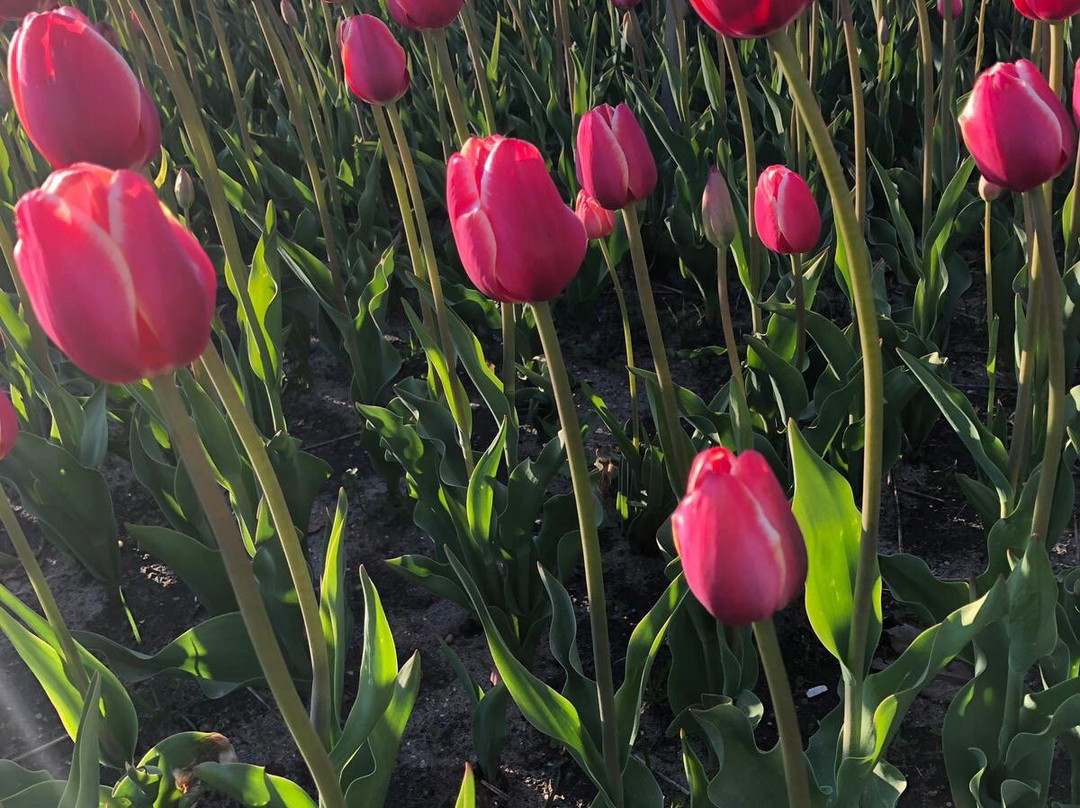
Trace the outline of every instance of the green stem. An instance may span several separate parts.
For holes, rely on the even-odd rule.
[[[837,228],[847,257],[864,369],[864,432],[862,504],[862,531],[854,590],[849,662],[854,678],[845,693],[844,751],[846,755],[858,754],[862,746],[862,692],[866,669],[867,643],[877,573],[877,543],[881,488],[884,392],[881,351],[868,252],[853,206],[844,203],[851,198],[841,165],[815,97],[799,69],[798,59],[786,32],[770,35],[769,40],[802,116],[832,199]]]
[[[621,316],[624,339],[625,354],[628,371],[628,383],[629,395],[632,418],[632,439],[635,446],[639,446],[640,436],[640,419],[637,389],[637,378],[633,371],[635,364],[632,333],[628,308],[623,288],[605,241],[601,238],[598,242],[609,274],[612,280]]]
[[[444,159],[448,161],[451,154],[455,151],[451,144],[451,139],[444,106],[446,103],[445,94],[438,91],[442,80],[441,72],[436,55],[437,48],[431,31],[423,31],[422,36],[431,82],[432,93],[435,100],[440,139],[443,149]]]
[[[467,425],[466,409],[470,404],[462,399],[462,387],[453,383],[456,373],[457,362],[449,322],[449,315],[443,291],[429,223],[421,188],[406,133],[396,103],[385,106],[395,136],[415,215],[418,223],[421,242],[423,246],[434,303],[440,341],[448,369],[450,389],[445,391],[459,431],[459,439],[467,473],[471,474],[474,466],[470,438]]]
[[[923,82],[923,144],[921,233],[923,241],[923,251],[927,252],[931,247],[924,243],[931,224],[934,158],[933,139],[934,117],[934,67],[929,18],[926,6],[926,0],[915,0],[916,13],[918,22],[920,46],[920,63]]]
[[[686,437],[681,428],[675,388],[671,375],[662,332],[657,312],[636,210],[632,203],[622,211],[629,240],[639,301],[643,314],[652,357],[662,400],[662,417],[665,421],[671,444],[670,473],[676,495],[681,496],[684,490],[690,466],[690,460],[685,453]]]
[[[64,668],[69,680],[81,694],[86,694],[89,686],[89,680],[79,653],[49,586],[45,576],[15,514],[5,490],[0,485],[0,522],[7,532],[55,638],[64,663]]]
[[[30,302],[28,294],[14,259],[14,243],[10,232],[5,222],[0,217],[0,250],[3,254],[19,300],[21,302],[22,318],[26,324],[30,337],[29,353],[34,362],[47,379],[56,382],[55,370],[49,358],[48,341]]]
[[[517,380],[516,357],[516,312],[514,303],[503,302],[500,306],[502,346],[502,359],[501,376],[511,421],[508,432],[505,453],[508,473],[512,472],[517,465],[518,459],[518,420],[516,406],[516,384]]]
[[[734,329],[728,290],[727,250],[717,249],[717,271],[719,299],[726,354],[727,354],[732,378],[731,391],[735,424],[736,449],[740,452],[753,448],[753,429],[752,418],[747,402],[744,376]]]
[[[806,333],[806,312],[805,289],[801,258],[799,254],[791,254],[792,273],[795,296],[796,340],[795,367],[801,373],[805,355]]]
[[[168,40],[158,35],[158,30],[167,32],[167,25],[156,3],[149,3],[149,13],[139,0],[125,0],[146,32],[157,62],[165,73],[180,111],[200,175],[204,182],[225,255],[225,274],[247,323],[256,323],[257,319],[248,288],[248,269],[238,239],[230,205],[224,191],[215,154],[206,129],[203,115],[179,66],[175,51]],[[285,420],[276,377],[264,380],[275,430],[285,429]],[[270,346],[261,329],[251,327],[250,332],[264,369],[272,367]]]
[[[1042,287],[1035,282],[1036,246],[1033,203],[1031,194],[1024,194],[1023,201],[1026,223],[1028,251],[1028,304],[1017,378],[1017,394],[1009,452],[1009,475],[1013,500],[1018,497],[1020,479],[1028,458],[1028,436],[1032,415],[1034,393],[1033,389],[1036,365],[1035,350],[1040,316]]]
[[[336,86],[340,87],[343,81],[343,70],[339,50],[339,46],[336,35],[336,31],[332,21],[330,11],[327,3],[319,1],[318,3],[323,18],[329,52],[329,56],[333,66],[336,83]]]
[[[261,595],[251,562],[237,525],[220,488],[195,425],[187,411],[172,375],[154,377],[149,380],[169,429],[175,451],[187,470],[199,501],[216,537],[221,558],[234,591],[239,608],[264,676],[284,720],[318,788],[321,801],[329,808],[345,808],[345,803],[336,774],[325,749],[307,715],[292,679]]]
[[[240,396],[229,372],[216,349],[211,345],[201,358],[200,362],[225,408],[227,414],[235,429],[265,497],[295,590],[308,642],[313,674],[310,708],[312,722],[324,745],[328,748],[332,737],[332,712],[333,696],[327,643],[323,629],[320,607],[305,554],[300,542],[281,484],[268,455],[265,444]]]
[[[1037,191],[1032,193],[1032,206],[1035,220],[1037,252],[1035,266],[1039,267],[1032,279],[1042,287],[1040,341],[1046,352],[1048,368],[1046,430],[1039,484],[1034,509],[1032,535],[1036,540],[1045,541],[1047,537],[1058,473],[1064,443],[1065,425],[1066,372],[1065,361],[1064,328],[1062,321],[1061,278],[1053,245],[1051,213],[1043,195]]]
[[[646,49],[644,37],[637,14],[632,8],[626,12],[629,23],[629,29],[628,33],[629,45],[632,51],[636,78],[644,85],[647,80],[647,69],[644,54]]]
[[[571,37],[569,29],[569,6],[567,0],[554,0],[554,14],[555,20],[559,71],[558,76],[565,79],[567,88],[567,108],[573,121],[574,115],[574,89],[575,85],[574,66],[571,51]]]
[[[769,688],[777,723],[783,760],[789,808],[810,808],[810,793],[800,729],[787,675],[772,618],[752,625]]]
[[[758,298],[760,287],[759,253],[755,220],[753,215],[758,177],[755,139],[749,101],[739,57],[734,41],[729,38],[718,35],[722,41],[730,70],[741,120],[745,154],[747,185],[747,204],[749,283],[748,296],[751,308],[752,330],[756,333],[762,333],[762,313]]]
[[[943,16],[943,46],[941,88],[941,107],[939,119],[942,125],[941,142],[941,169],[945,178],[951,175],[955,169],[956,118],[954,97],[956,49],[955,32],[955,23],[950,13]]]
[[[996,364],[998,344],[998,319],[995,313],[994,296],[992,248],[992,203],[986,200],[984,215],[984,263],[986,307],[986,319],[988,331],[988,349],[986,366],[988,382],[988,398],[986,422],[989,428],[993,424],[996,404]]]
[[[482,35],[473,6],[473,0],[465,0],[462,10],[461,18],[466,37],[467,46],[472,63],[485,117],[485,136],[496,132],[497,124],[491,91],[483,61]]]
[[[224,67],[227,81],[237,116],[237,124],[245,155],[250,162],[254,162],[255,156],[255,148],[249,126],[246,107],[237,77],[235,66],[231,57],[226,33],[217,6],[217,0],[209,0],[206,4],[217,44],[220,58]]]
[[[596,526],[592,491],[579,423],[549,303],[531,304],[547,362],[553,396],[558,409],[576,503],[587,589],[604,757],[610,794],[616,808],[623,808],[620,752],[618,745],[617,718],[603,576],[603,566]]]
[[[450,56],[447,44],[447,34],[445,29],[431,32],[433,39],[442,77],[442,81],[450,108],[457,139],[459,146],[463,145],[470,137],[467,115],[457,82],[456,75]]]
[[[988,0],[981,0],[978,18],[978,36],[974,68],[976,75],[982,71],[983,58],[985,50],[985,41],[988,33],[986,25],[987,9],[989,4]]]
[[[196,100],[202,107],[202,99],[200,83],[195,78],[198,74],[194,59],[194,49],[192,45],[190,34],[181,0],[172,0],[180,36],[180,41],[184,52],[189,74],[194,79],[193,88]]]
[[[530,30],[526,23],[521,5],[519,0],[508,0],[508,4],[514,24],[518,31],[526,59],[534,70],[536,69],[536,59],[531,40]]]
[[[840,0],[840,4],[852,95],[853,127],[854,131],[855,183],[854,209],[861,229],[866,211],[867,187],[867,159],[865,109],[865,103],[859,59],[859,48],[858,37],[853,18],[850,0]]]

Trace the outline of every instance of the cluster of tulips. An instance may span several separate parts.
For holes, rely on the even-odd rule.
[[[766,753],[753,746],[751,717],[728,700],[694,707],[721,773],[702,787],[704,766],[683,734],[693,805],[733,806],[777,782],[788,805],[894,805],[902,789],[883,755],[916,691],[956,656],[970,656],[977,633],[996,620],[1013,621],[1015,649],[1028,644],[1039,652],[1010,669],[1004,697],[1020,712],[1028,667],[1058,652],[1037,632],[1039,620],[1071,625],[1076,591],[1058,597],[1046,557],[1061,481],[1071,481],[1070,413],[1075,414],[1062,278],[1054,249],[1053,182],[1075,161],[1080,113],[1080,60],[1071,115],[1064,102],[1064,22],[1080,11],[1080,1],[1012,0],[1022,15],[1050,28],[1046,70],[1026,58],[981,72],[955,122],[982,179],[979,191],[988,208],[1008,191],[1023,195],[1030,251],[1027,328],[1018,396],[1045,408],[1041,462],[1029,503],[1014,491],[1001,502],[1001,520],[1020,512],[1025,542],[1011,544],[996,563],[1015,568],[932,613],[936,622],[890,670],[871,672],[881,617],[878,533],[888,386],[860,183],[852,189],[788,28],[813,5],[812,0],[689,0],[700,19],[724,39],[768,39],[794,108],[796,137],[810,140],[826,188],[857,333],[861,383],[861,508],[856,508],[850,486],[807,445],[792,414],[787,429],[794,469],[796,503],[758,445],[727,292],[726,256],[743,242],[743,222],[770,252],[789,259],[794,331],[790,365],[798,375],[811,366],[807,285],[817,280],[803,263],[822,243],[823,217],[806,166],[771,165],[753,176],[745,198],[735,198],[720,166],[711,166],[701,199],[700,228],[717,255],[732,427],[722,442],[688,436],[652,286],[639,212],[664,177],[631,98],[573,115],[577,196],[571,206],[550,171],[558,157],[523,139],[501,135],[481,67],[475,76],[486,119],[482,136],[474,136],[455,81],[445,87],[458,147],[445,164],[445,207],[460,263],[475,289],[498,305],[509,340],[522,305],[529,307],[546,361],[544,385],[554,403],[576,504],[576,526],[588,598],[595,682],[584,677],[598,722],[594,737],[583,708],[536,679],[508,648],[501,627],[454,552],[441,567],[458,575],[453,590],[481,619],[499,677],[530,723],[570,751],[611,808],[651,805],[632,748],[648,670],[678,609],[691,609],[684,586],[711,617],[730,630],[752,627],[776,715],[779,749]],[[14,206],[13,277],[29,329],[39,329],[86,377],[153,394],[159,419],[205,513],[258,664],[318,790],[319,804],[337,808],[377,805],[383,796],[355,796],[352,756],[334,745],[368,739],[391,696],[341,728],[329,716],[326,622],[279,478],[239,390],[245,387],[219,356],[231,353],[225,328],[216,328],[218,273],[207,251],[183,220],[164,205],[147,169],[162,155],[163,127],[157,103],[120,52],[115,31],[70,5],[0,0],[0,18],[19,23],[9,45],[7,78],[20,128],[54,172]],[[585,445],[551,307],[578,276],[592,242],[599,243],[616,286],[625,330],[635,449],[639,446],[635,364],[627,304],[608,246],[620,214],[653,367],[655,430],[676,504],[660,531],[669,538],[675,582],[642,625],[648,652],[627,653],[625,685],[616,688],[596,514]],[[472,458],[469,407],[457,378],[456,316],[447,298],[413,155],[397,105],[411,89],[409,54],[379,15],[343,16],[334,39],[344,85],[370,108],[390,173],[430,342],[429,381],[450,410],[473,509],[484,479],[496,477],[501,450]],[[254,468],[303,613],[313,679],[310,703],[304,706],[279,643],[242,530],[185,385],[189,366],[211,383]],[[811,625],[841,664],[844,706],[825,768],[808,761],[772,618],[805,592]],[[94,715],[102,667],[69,632],[32,549],[2,494],[0,515],[45,616],[64,670]],[[463,15],[468,36],[476,12],[461,0],[386,0],[393,22],[430,40],[446,80],[450,67],[445,30]],[[323,222],[332,281],[329,309],[340,316],[345,353],[357,356],[347,333],[365,312],[333,258],[332,228]],[[1059,730],[1076,734],[1077,664],[1060,682],[1044,674]],[[1004,781],[1023,780],[1026,742],[1006,748],[994,787],[1003,805],[1014,805]],[[168,31],[135,0],[127,24],[146,30],[152,54],[168,54]],[[0,394],[0,460],[14,449],[25,414]],[[752,750],[744,784],[723,750],[747,725]],[[510,402],[502,430],[517,430],[513,344],[500,388]],[[187,130],[206,183],[217,182],[210,149]],[[320,155],[307,143],[320,214],[332,208],[316,178]],[[1011,731],[1044,737],[1050,729],[1034,720],[1011,720]],[[964,411],[943,394],[943,410],[959,432]],[[963,4],[938,0],[942,21],[959,19]],[[193,193],[187,173],[175,196],[187,213]],[[1067,206],[1066,238],[1080,241],[1074,207]],[[370,630],[377,628],[377,598],[366,599]],[[994,804],[974,779],[975,806]],[[1049,795],[1038,790],[1019,805],[1045,804]],[[296,24],[297,12],[284,0],[279,16]],[[394,659],[383,684],[391,691],[399,669]],[[460,799],[476,799],[470,771]],[[566,2],[556,1],[555,17],[565,26]],[[260,19],[275,55],[274,27]],[[988,446],[994,434],[980,432],[970,439]],[[516,465],[516,450],[507,450],[508,478]],[[575,59],[566,51],[560,65],[572,73]],[[1031,430],[1030,418],[1017,416],[1016,430]],[[223,235],[230,270],[238,264]],[[632,15],[637,2],[614,3]]]

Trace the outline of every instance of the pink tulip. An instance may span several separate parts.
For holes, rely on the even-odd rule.
[[[713,29],[726,36],[741,38],[753,38],[764,37],[781,30],[812,4],[814,0],[690,0],[690,4],[702,19]]]
[[[56,0],[0,0],[0,21],[19,20],[31,13],[42,12],[56,7]]]
[[[1072,106],[1073,120],[1080,127],[1080,59],[1078,59],[1075,65],[1074,72],[1074,78],[1072,96]]]
[[[464,268],[476,287],[486,296],[499,302],[536,303],[554,299],[577,274],[588,246],[584,227],[558,193],[538,148],[524,141],[495,135],[482,139],[472,138],[450,159],[447,170],[447,205],[453,233]]]
[[[618,210],[645,199],[657,184],[657,167],[644,133],[630,108],[624,103],[615,108],[605,104],[595,108],[582,117],[577,136],[576,168],[578,181],[590,195],[608,210]]]
[[[938,0],[937,7],[939,15],[944,19],[947,12],[951,7],[951,18],[954,20],[958,19],[963,13],[963,0]]]
[[[85,373],[110,383],[127,383],[168,372],[195,361],[207,347],[215,302],[216,278],[214,267],[196,239],[160,204],[153,184],[135,172],[81,164],[53,173],[40,189],[25,194],[14,209],[19,239],[14,256],[32,306],[45,332]]]
[[[406,53],[385,24],[378,18],[366,13],[344,19],[338,30],[345,79],[352,92],[363,101],[370,104],[389,104],[403,96],[410,86],[410,78]]]
[[[18,438],[20,426],[17,413],[10,399],[7,394],[0,392],[0,460],[6,457],[12,450]]]
[[[1080,0],[1013,0],[1013,4],[1021,14],[1030,19],[1038,21],[1056,22],[1068,19],[1080,12]]]
[[[143,169],[161,150],[161,125],[153,100],[124,60],[80,11],[66,6],[56,11],[29,15],[13,37],[9,53],[9,74],[14,104],[22,126],[41,154],[56,168],[64,168],[78,162],[91,162],[111,168]]]
[[[457,18],[465,0],[387,0],[387,5],[391,15],[397,23],[411,30],[434,30],[446,28]]]
[[[960,128],[965,142],[983,176],[989,181],[1013,191],[1026,192],[1058,176],[1070,163],[1076,151],[1076,130],[1062,102],[1056,97],[1038,68],[1026,59],[1013,63],[1000,63],[981,74],[959,119]]]
[[[821,220],[817,204],[805,180],[795,172],[783,166],[775,165],[764,170],[759,177],[754,201],[754,217],[758,234],[763,244],[772,251],[786,255],[810,252],[820,240]]]
[[[737,456],[723,448],[712,448],[699,454],[691,467],[686,493],[672,516],[673,531],[686,579],[693,594],[716,619],[729,626],[741,626],[768,619],[798,596],[807,575],[807,558],[804,540],[782,489],[764,457],[751,449]]]
[[[609,237],[615,228],[615,216],[613,212],[604,208],[584,190],[578,192],[575,208],[575,213],[584,226],[589,241]]]

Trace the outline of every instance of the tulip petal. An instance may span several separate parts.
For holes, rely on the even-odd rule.
[[[597,108],[581,118],[577,139],[577,171],[580,184],[604,207],[610,210],[618,210],[626,206],[629,200],[630,175],[626,157],[605,116]]]
[[[612,122],[612,132],[624,155],[628,171],[628,184],[631,200],[636,202],[644,200],[655,189],[658,179],[657,166],[647,139],[635,116],[624,102],[617,107]]]

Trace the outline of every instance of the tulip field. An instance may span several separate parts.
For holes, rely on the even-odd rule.
[[[1080,0],[0,0],[0,414],[0,808],[548,808],[1080,808],[1080,142]]]

